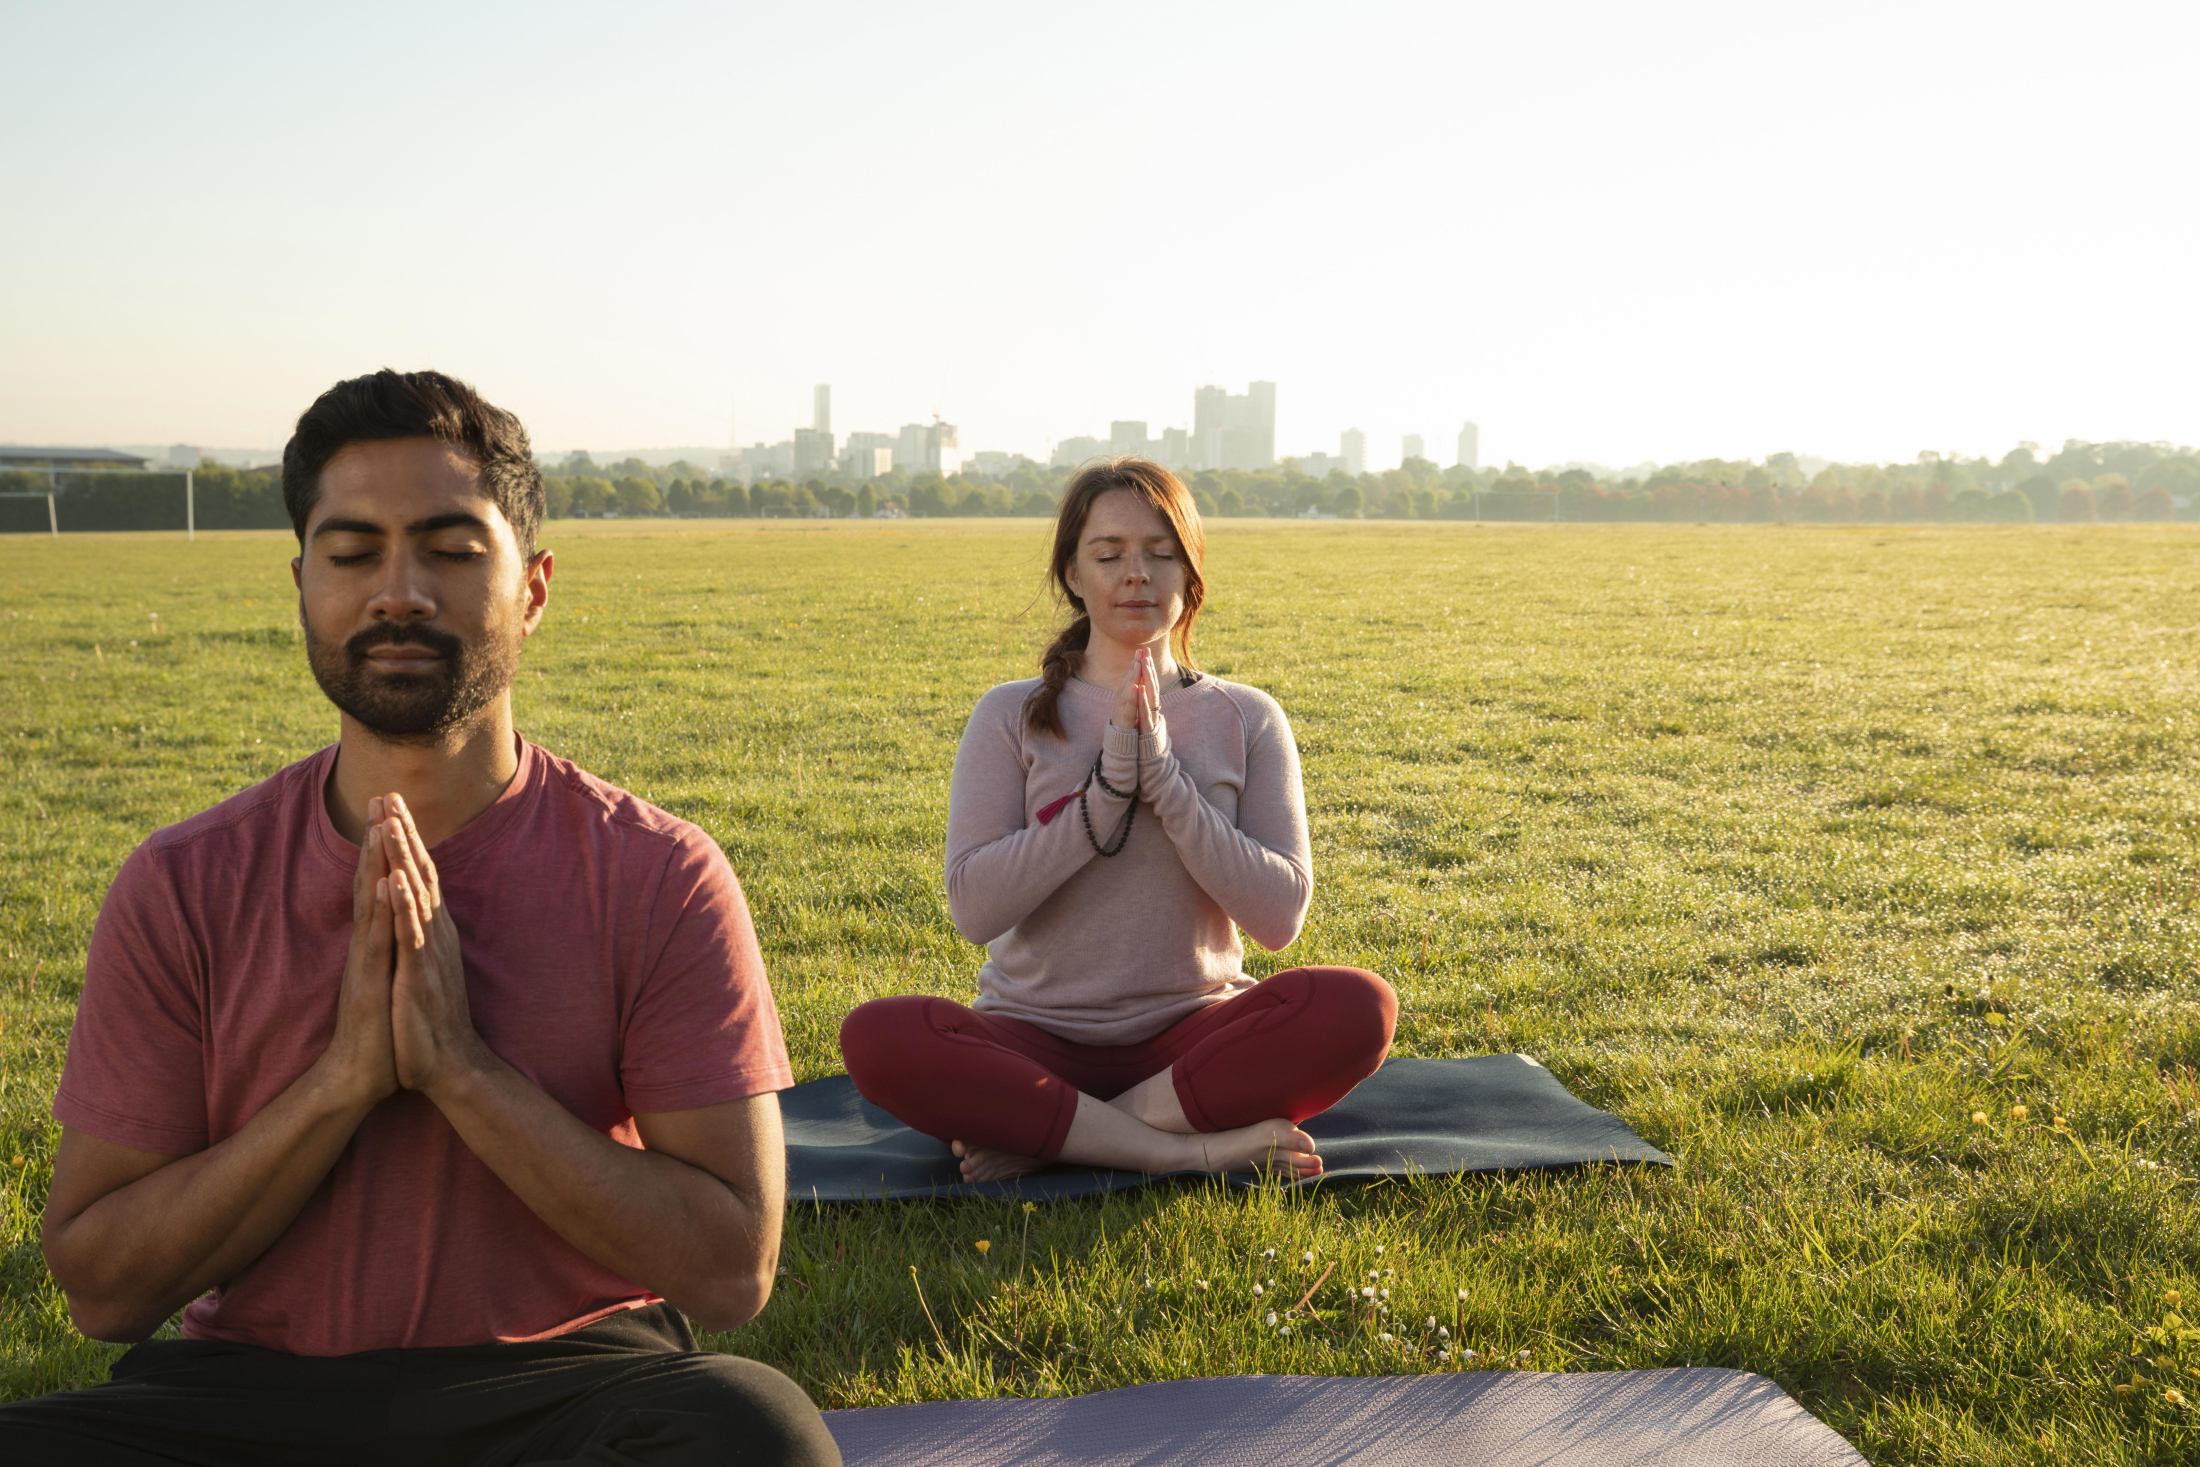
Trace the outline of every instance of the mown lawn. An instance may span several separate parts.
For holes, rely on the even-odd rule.
[[[2200,978],[2196,978],[2199,538],[2191,528],[1506,527],[1228,523],[1214,527],[1202,661],[1279,697],[1303,746],[1318,868],[1315,910],[1301,941],[1257,970],[1319,960],[1375,967],[1401,990],[1400,1054],[1528,1053],[1682,1161],[1678,1169],[1437,1180],[1299,1195],[1178,1187],[1100,1202],[797,1209],[772,1307],[721,1344],[787,1368],[826,1405],[1096,1389],[1187,1374],[1734,1365],[1773,1377],[1880,1462],[2191,1462],[2200,1445],[2200,1362],[2200,1252]],[[1037,591],[1045,526],[1032,521],[800,526],[553,526],[553,611],[521,674],[520,717],[528,734],[705,827],[728,849],[755,908],[801,1078],[834,1072],[839,1018],[864,998],[912,989],[967,996],[980,958],[947,921],[939,865],[952,748],[979,692],[1028,670],[1052,620]],[[134,842],[319,746],[333,731],[293,633],[284,536],[0,540],[0,1272],[5,1396],[96,1380],[114,1352],[71,1333],[34,1243],[55,1134],[47,1113],[100,895]]]

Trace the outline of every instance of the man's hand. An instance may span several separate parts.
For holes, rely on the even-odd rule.
[[[394,921],[395,954],[389,1009],[396,1084],[427,1093],[454,1076],[496,1061],[471,1022],[459,936],[442,896],[436,871],[403,798],[392,793],[382,802],[387,815],[381,826],[391,874],[384,881]]]
[[[398,1089],[391,1019],[391,1001],[395,956],[395,931],[389,886],[385,836],[386,802],[379,798],[369,802],[369,820],[354,877],[354,930],[338,996],[335,1031],[324,1057],[337,1081],[371,1106]]]

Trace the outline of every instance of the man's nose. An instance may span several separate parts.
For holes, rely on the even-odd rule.
[[[373,619],[403,621],[428,619],[434,615],[435,605],[422,570],[410,556],[400,554],[390,556],[369,600],[368,613]]]

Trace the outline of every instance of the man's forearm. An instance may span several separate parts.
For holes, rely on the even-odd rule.
[[[68,1219],[49,1220],[42,1243],[51,1272],[67,1294],[72,1317],[87,1336],[113,1341],[142,1339],[185,1303],[241,1272],[282,1234],[328,1173],[374,1104],[326,1064],[316,1064],[235,1133],[205,1150],[179,1158],[111,1191]]]
[[[492,1055],[454,1074],[430,1096],[475,1154],[554,1231],[590,1258],[658,1294],[709,1328],[728,1329],[757,1314],[768,1299],[776,1260],[782,1198],[775,1180],[785,1163],[773,1106],[769,1158],[757,1196],[746,1195],[711,1172],[665,1152],[627,1147],[586,1125],[521,1073]]]

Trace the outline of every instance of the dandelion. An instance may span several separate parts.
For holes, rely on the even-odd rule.
[[[1265,1323],[1270,1327],[1275,1327],[1278,1322],[1278,1315],[1273,1311],[1269,1311],[1265,1316]]]
[[[1196,1281],[1197,1287],[1203,1291],[1209,1289],[1209,1281],[1205,1279],[1200,1279]]]
[[[2173,1288],[2164,1291],[2161,1296],[2164,1303],[2171,1306],[2175,1306],[2181,1302],[2181,1295],[2179,1291]]]
[[[2166,1388],[2163,1394],[2163,1398],[2166,1403],[2172,1405],[2185,1405],[2186,1399],[2177,1388]]]
[[[989,1253],[992,1244],[989,1239],[978,1239],[974,1244],[976,1251],[983,1255]]]
[[[1972,1124],[1982,1126],[1988,1124],[1988,1118],[1984,1111],[1974,1111],[1970,1117]]]
[[[2013,1121],[2021,1122],[2027,1120],[2029,1115],[2029,1110],[2027,1106],[2019,1104],[2012,1107],[2009,1113]]]
[[[1457,1292],[1456,1297],[1459,1301],[1464,1302],[1468,1299],[1468,1291],[1464,1288],[1460,1288]]]
[[[1027,1214],[1032,1214],[1037,1211],[1035,1203],[1026,1202],[1022,1204],[1022,1211]]]

